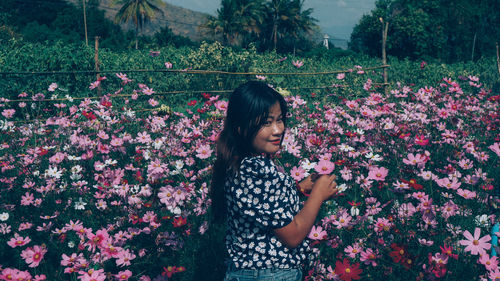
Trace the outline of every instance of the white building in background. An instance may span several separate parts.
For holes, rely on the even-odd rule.
[[[325,46],[327,50],[328,48],[329,50],[329,41],[328,41],[330,37],[329,36],[329,35],[325,33],[323,37],[323,46]]]

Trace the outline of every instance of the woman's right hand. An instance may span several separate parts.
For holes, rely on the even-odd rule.
[[[319,198],[323,201],[327,200],[331,197],[338,192],[337,185],[335,181],[336,177],[335,175],[321,175],[315,182],[310,196],[319,196]]]

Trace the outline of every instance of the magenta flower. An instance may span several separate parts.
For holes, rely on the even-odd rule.
[[[464,231],[463,234],[465,236],[466,240],[460,240],[459,242],[462,246],[466,246],[467,247],[463,250],[469,253],[470,251],[472,255],[476,255],[480,254],[481,255],[486,254],[486,250],[490,249],[491,248],[491,244],[486,242],[491,240],[490,234],[480,238],[481,231],[480,228],[475,227],[474,236],[467,230]]]
[[[28,265],[30,267],[37,267],[43,258],[45,254],[47,251],[45,247],[37,245],[33,246],[35,247],[29,247],[25,250],[22,251],[21,256],[25,261]]]
[[[316,166],[315,165],[315,170],[320,174],[329,174],[334,170],[335,166],[335,165],[333,162],[325,160],[320,160]]]
[[[28,237],[23,237],[16,233],[15,233],[13,238],[10,239],[7,243],[7,244],[13,248],[23,246],[29,243],[32,240]]]
[[[369,172],[367,179],[367,180],[372,179],[378,181],[384,181],[388,173],[388,169],[387,169],[383,167],[372,167]]]

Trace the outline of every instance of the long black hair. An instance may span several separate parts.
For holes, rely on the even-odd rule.
[[[216,221],[220,222],[226,218],[226,205],[224,193],[224,187],[227,176],[238,173],[240,163],[242,159],[255,153],[253,146],[253,140],[268,117],[270,108],[278,102],[282,113],[282,119],[286,127],[287,106],[283,96],[265,83],[257,81],[250,81],[241,85],[233,91],[229,99],[224,126],[218,138],[216,145],[216,160],[213,167],[212,174],[211,190],[212,206],[212,219]]]

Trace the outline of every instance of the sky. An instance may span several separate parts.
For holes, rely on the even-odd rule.
[[[369,13],[375,6],[375,0],[305,0],[304,5],[305,8],[313,8],[313,17],[318,20],[318,24],[321,28],[323,32],[327,33],[331,36],[342,39],[349,40],[352,30],[363,14]],[[165,2],[182,7],[197,11],[215,15],[217,10],[220,6],[220,0],[164,0]]]

